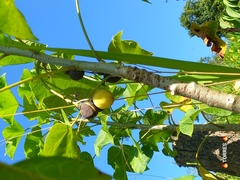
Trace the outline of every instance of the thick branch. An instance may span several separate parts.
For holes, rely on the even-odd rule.
[[[156,74],[143,70],[136,68],[137,67],[124,66],[113,64],[107,64],[103,62],[96,63],[83,61],[73,61],[68,59],[52,57],[52,56],[44,54],[32,52],[33,51],[20,49],[14,47],[10,47],[0,46],[0,52],[9,55],[15,55],[33,58],[42,62],[64,66],[74,66],[80,70],[87,70],[95,72],[100,72],[109,74],[121,77],[138,82],[161,88],[169,91],[173,94],[177,94],[193,99],[197,100],[210,106],[218,107],[224,109],[240,113],[240,97],[235,95],[223,93],[206,87],[201,86],[193,82],[191,83],[184,83],[180,81],[171,78],[160,76]]]

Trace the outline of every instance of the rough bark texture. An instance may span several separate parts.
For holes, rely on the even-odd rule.
[[[240,132],[231,132],[233,131],[227,132],[219,131],[213,133],[207,138],[199,152],[198,159],[204,168],[211,171],[224,173],[236,176],[240,176]],[[173,149],[177,150],[178,154],[175,158],[176,163],[180,166],[194,166],[185,164],[191,162],[196,162],[196,153],[199,146],[204,139],[208,134],[208,132],[196,132],[191,137],[184,135],[180,135],[179,137],[173,136],[174,140],[172,144],[173,145]],[[227,158],[226,161],[228,165],[227,169],[222,167],[222,163],[224,162],[224,158]],[[226,136],[228,140],[224,141],[222,138]]]

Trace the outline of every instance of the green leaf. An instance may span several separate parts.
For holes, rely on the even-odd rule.
[[[113,138],[111,134],[110,134],[108,130],[103,130],[103,128],[102,128],[99,133],[97,138],[94,144],[94,147],[96,156],[100,157],[98,156],[100,156],[100,152],[102,148],[108,144],[112,143],[113,145],[114,143]]]
[[[169,145],[169,142],[168,141],[164,141],[163,145],[163,149],[162,150],[163,154],[167,156],[174,157],[177,155],[177,151],[176,150],[172,150]]]
[[[3,136],[6,141],[6,145],[5,150],[7,155],[12,159],[14,158],[14,155],[17,147],[21,139],[24,132],[24,130],[20,124],[16,121],[13,118],[12,120],[12,124],[4,129],[2,132]]]
[[[26,139],[24,145],[24,153],[27,159],[28,158],[33,158],[38,157],[38,156],[40,152],[41,150],[42,152],[41,145],[43,143],[41,129],[39,126],[37,126],[33,128],[32,129],[31,133],[26,136]]]
[[[135,123],[139,121],[142,117],[143,116],[140,116],[137,112],[133,112],[128,110],[128,106],[127,108],[124,104],[123,106],[119,108],[114,111],[113,111],[111,116],[112,120],[117,121],[115,122],[128,123]]]
[[[37,40],[37,39],[33,34],[26,21],[24,17],[20,11],[18,10],[14,4],[14,0],[10,0],[8,1],[0,1],[0,20],[1,18],[0,26],[0,30],[2,33],[10,35],[10,36],[14,36],[21,39],[28,39]]]
[[[18,103],[17,101],[10,90],[6,90],[0,93],[0,117],[4,118],[5,121],[10,125],[12,125],[14,120],[13,117],[16,112],[16,111],[18,107]],[[0,78],[0,89],[7,86],[5,74],[3,74]],[[8,115],[10,116],[5,116]]]
[[[44,155],[47,156],[61,156],[73,158],[79,158],[80,150],[77,144],[76,135],[71,126],[65,125],[66,124],[57,123],[52,126],[46,139],[46,141],[44,145]]]
[[[26,82],[21,84],[20,84],[18,88],[18,94],[21,95],[19,96],[23,98],[24,96],[28,98],[33,96],[34,95],[30,86],[30,82]],[[30,70],[26,68],[25,70],[24,68],[21,78],[21,80],[26,80],[24,79],[32,78],[33,76],[33,74],[29,71]]]
[[[127,99],[125,99],[127,102],[130,107],[135,101],[146,100],[148,99],[148,97],[147,93],[152,89],[154,89],[151,86],[139,84],[140,83],[130,83],[132,84],[127,84],[126,87],[125,92],[124,90],[123,96]]]
[[[84,145],[87,143],[83,141],[85,140],[84,139],[85,137],[94,136],[96,135],[94,131],[92,129],[91,130],[89,126],[83,126],[85,127],[80,127],[80,129],[78,133],[77,132],[78,137],[77,135],[77,140]]]
[[[126,171],[132,172],[132,170],[129,159],[130,158],[130,154],[131,146],[127,145],[119,146],[123,149],[121,149],[118,147],[113,146],[108,149],[108,164],[112,166],[112,167],[115,171],[113,177],[117,180],[126,180],[128,179],[126,173]]]
[[[61,109],[61,114],[65,124],[70,126],[71,125],[67,116],[63,109]]]
[[[172,180],[193,180],[197,177],[193,175],[185,175],[177,178],[172,178]]]
[[[240,14],[239,11],[232,9],[234,8],[226,7],[226,12],[230,17],[239,18],[240,18]]]
[[[163,124],[163,122],[167,119],[168,115],[166,111],[160,111],[162,110],[156,111],[154,111],[150,109],[151,110],[147,110],[143,117],[143,120],[144,124],[151,125],[158,125]]]
[[[189,110],[179,122],[179,126],[177,127],[180,132],[182,132],[182,133],[191,137],[193,132],[194,125],[193,124],[201,110],[192,109],[190,110]]]
[[[20,11],[15,7],[14,0],[11,0],[7,1],[1,0],[0,3],[0,20],[1,18],[0,25],[0,32],[7,34],[11,36],[14,36],[21,39],[28,39],[37,40],[37,39],[33,34],[26,21],[24,17]]]
[[[92,156],[91,155],[91,154],[85,151],[84,151],[80,153],[80,160],[81,160],[91,163],[93,165],[94,165]]]
[[[138,148],[131,146],[130,156],[131,162],[130,162],[132,169],[133,167],[134,172],[138,173],[142,173],[146,170],[148,162],[150,161],[150,158],[147,156]]]
[[[172,132],[170,131],[165,130],[157,131],[153,131],[143,130],[139,132],[140,140],[143,145],[148,145],[151,149],[155,151],[159,151],[158,147],[158,143],[161,142],[163,142],[167,140],[171,136]]]
[[[226,110],[225,110],[218,108],[212,107],[208,107],[210,108],[205,108],[204,107],[203,112],[214,116],[218,116],[219,117],[220,116],[225,117],[229,116],[233,114],[233,112]]]
[[[123,31],[120,31],[113,37],[111,43],[110,43],[108,48],[108,52],[128,53],[133,54],[138,54],[151,56],[154,53],[150,52],[149,52],[141,48],[139,44],[137,42],[130,40],[121,40],[122,35]]]
[[[238,7],[238,6],[237,2],[236,4],[234,3],[238,1],[233,1],[233,3],[227,0],[223,0],[223,2],[226,6],[231,7]]]
[[[152,4],[150,1],[146,0],[141,0],[150,4]]]
[[[18,107],[18,103],[14,96],[13,95],[10,90],[6,90],[0,93],[0,118],[1,116],[4,120],[6,122],[10,125],[4,129],[2,133],[5,140],[7,141],[5,151],[6,149],[6,153],[10,158],[14,158],[13,157],[22,135],[23,135],[24,131],[24,130],[21,126],[14,118],[14,116],[16,112]],[[0,88],[3,88],[7,86],[5,75],[4,73],[0,78]],[[5,116],[8,115],[10,116]]]
[[[22,111],[24,115],[25,116],[30,120],[34,120],[38,119],[40,123],[41,122],[45,122],[46,124],[47,120],[48,118],[49,120],[50,113],[48,113],[45,111],[38,111],[43,109],[40,109],[42,108],[37,105],[35,100],[33,96],[29,97],[28,98],[24,96],[23,99],[24,110]],[[34,113],[29,113],[29,112],[33,112]]]
[[[95,168],[91,163],[81,160],[63,157],[38,157],[40,158],[35,158],[26,160],[18,163],[11,167],[13,167],[20,168],[31,173],[34,173],[35,175],[47,177],[52,179],[65,180],[63,179],[72,180],[80,179],[89,180],[109,180],[112,178],[108,175],[104,174]],[[34,179],[36,178],[31,178]]]
[[[16,180],[16,176],[18,180],[50,180],[54,180],[54,179],[46,177],[46,176],[39,175],[35,173],[29,172],[29,171],[19,167],[7,165],[0,162],[0,169],[1,179],[14,180]]]

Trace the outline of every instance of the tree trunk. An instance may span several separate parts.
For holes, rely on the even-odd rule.
[[[224,173],[235,176],[240,176],[240,133],[236,132],[229,131],[229,132],[218,131],[211,134],[204,142],[199,152],[198,157],[199,161],[205,169],[215,172],[219,172]],[[173,149],[177,150],[178,154],[175,158],[176,163],[180,166],[184,166],[187,167],[195,165],[188,165],[187,162],[196,162],[196,153],[201,143],[208,134],[208,132],[196,132],[190,137],[185,135],[173,136]],[[226,169],[226,165],[228,166]]]

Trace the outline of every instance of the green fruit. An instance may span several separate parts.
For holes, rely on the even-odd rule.
[[[110,107],[113,103],[114,101],[114,97],[112,93],[110,91],[106,90],[100,90],[96,92],[93,97],[93,101],[94,105],[100,109],[106,109]]]
[[[74,70],[69,70],[68,74],[72,80],[78,80],[82,79],[84,75],[84,71]]]

